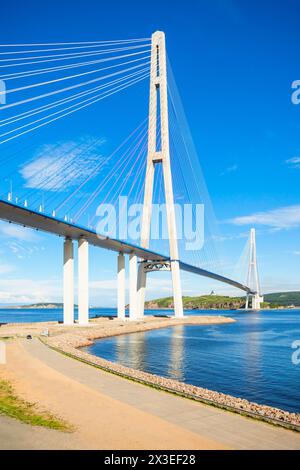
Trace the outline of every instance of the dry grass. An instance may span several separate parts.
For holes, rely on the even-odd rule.
[[[69,424],[62,420],[47,412],[38,410],[34,404],[27,402],[16,395],[10,383],[4,380],[0,380],[0,414],[2,414],[18,420],[24,423],[34,426],[40,426],[65,432],[70,432],[74,429]]]

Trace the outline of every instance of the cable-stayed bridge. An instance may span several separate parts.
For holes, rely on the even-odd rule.
[[[74,324],[74,240],[78,242],[78,307],[80,324],[87,324],[89,315],[88,276],[88,244],[118,252],[118,316],[125,319],[125,256],[129,255],[129,291],[130,319],[143,318],[147,275],[150,271],[171,271],[175,317],[181,317],[183,313],[180,272],[185,271],[216,280],[242,290],[247,293],[247,308],[252,298],[252,308],[259,309],[261,300],[256,260],[255,233],[251,232],[248,278],[245,284],[205,267],[213,257],[213,234],[208,235],[204,249],[198,248],[183,253],[175,204],[177,198],[193,206],[191,216],[195,218],[195,205],[200,202],[205,205],[206,216],[205,223],[210,229],[213,224],[213,213],[205,183],[198,187],[202,177],[197,156],[193,148],[171,69],[167,70],[165,35],[161,32],[155,32],[150,39],[138,39],[88,43],[17,45],[11,51],[8,46],[0,46],[0,74],[6,86],[0,94],[7,100],[0,108],[8,116],[0,120],[0,149],[27,136],[33,140],[39,130],[56,122],[150,78],[149,115],[121,144],[105,157],[98,153],[104,139],[85,139],[80,142],[58,143],[30,161],[22,162],[18,169],[19,178],[28,182],[15,188],[15,169],[5,176],[10,185],[8,193],[0,198],[0,219],[64,237],[64,323]],[[131,205],[142,204],[140,239],[134,243],[125,237],[104,236],[96,225],[99,203],[115,206],[125,194]],[[165,202],[167,236],[160,251],[151,246],[151,232],[154,204]],[[8,154],[3,157],[2,164],[15,155],[9,146]],[[117,221],[110,215],[106,222],[116,226]],[[119,234],[123,224],[121,217],[119,221]],[[34,108],[36,100],[43,105]],[[10,88],[10,80],[18,85]],[[36,144],[29,141],[29,150]],[[16,107],[23,112],[14,114]],[[42,89],[41,94],[30,94]]]

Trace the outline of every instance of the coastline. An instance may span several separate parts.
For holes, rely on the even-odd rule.
[[[216,324],[224,324],[236,321],[228,317],[192,316],[181,319],[152,317],[148,316],[144,320],[133,322],[122,322],[116,319],[100,318],[91,320],[90,325],[85,327],[69,327],[52,322],[29,324],[13,324],[1,326],[0,336],[19,336],[23,337],[29,334],[39,337],[43,343],[55,350],[68,356],[103,370],[143,384],[207,404],[277,425],[300,431],[300,414],[293,413],[266,405],[262,405],[240,398],[199,387],[127,367],[87,353],[80,348],[93,344],[94,340],[136,332],[140,332],[173,326],[181,324],[197,325]],[[40,336],[45,327],[49,329],[50,336]]]
[[[54,351],[35,338],[31,342],[21,338],[7,343],[7,365],[1,366],[1,374],[12,386],[17,396],[29,403],[35,404],[36,409],[48,411],[73,426],[73,432],[66,433],[23,424],[17,420],[0,415],[0,449],[67,450],[89,450],[168,449],[173,450],[190,449],[222,449],[236,447],[231,442],[235,437],[229,440],[200,428],[195,430],[184,423],[172,421],[144,407],[139,406],[139,399],[151,394],[151,401],[169,401],[167,394],[163,394],[87,365]],[[280,434],[270,430],[270,435],[276,449],[276,435],[284,448],[300,448],[300,437],[286,432]],[[189,407],[189,402],[181,404],[186,411]],[[177,410],[177,398],[173,402],[173,409]],[[260,441],[256,437],[254,443],[259,445]],[[134,395],[136,400],[129,400]],[[163,406],[158,407],[163,410]]]

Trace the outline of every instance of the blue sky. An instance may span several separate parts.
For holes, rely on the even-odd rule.
[[[300,106],[291,103],[291,83],[300,78],[299,50],[299,23],[300,6],[298,1],[194,0],[170,1],[116,1],[106,2],[89,0],[72,2],[47,1],[7,2],[1,8],[0,43],[72,42],[151,37],[152,32],[158,29],[165,31],[169,56],[222,236],[223,263],[226,267],[235,265],[244,247],[250,226],[256,226],[260,273],[263,291],[297,290],[300,285],[300,212],[299,157]],[[104,138],[100,153],[110,152],[147,114],[147,82],[134,91],[90,107],[88,111],[64,119],[61,125],[55,125],[0,149],[5,161],[5,174],[12,173],[16,192],[20,183],[19,166],[37,157],[43,145],[53,146],[83,138],[95,139]],[[62,289],[62,240],[43,234],[23,230],[1,223],[0,303],[18,303],[45,300],[60,301]],[[91,305],[115,306],[116,255],[91,248]],[[218,292],[234,294],[239,292],[189,275],[183,275],[183,288],[186,295],[208,292],[213,288]],[[156,275],[150,282],[148,298],[170,294],[169,277]],[[1,179],[2,192],[7,193],[9,182]]]

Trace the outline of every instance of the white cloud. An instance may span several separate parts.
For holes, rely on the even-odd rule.
[[[270,276],[265,276],[263,280],[261,282],[263,294],[264,293],[282,292],[287,291],[299,291],[300,280],[298,279],[289,280],[285,279],[275,279],[274,277]]]
[[[62,279],[39,280],[23,278],[5,280],[0,277],[0,304],[16,305],[21,304],[28,304],[42,302],[62,302]],[[189,275],[182,275],[183,295],[198,295],[207,294],[213,290],[218,294],[237,296],[245,294],[238,290],[222,284],[201,277],[201,283],[198,277]],[[117,288],[116,279],[110,279],[108,280],[94,281],[90,282],[90,305],[98,307],[116,307],[117,297]],[[172,295],[171,284],[171,279],[163,279],[159,277],[149,277],[146,299],[149,300],[161,297],[168,297]],[[262,280],[263,292],[272,292],[288,290],[299,290],[299,280],[294,279],[292,283],[284,279],[275,279],[267,277]],[[5,268],[8,272],[12,267],[7,265]]]
[[[89,283],[89,287],[94,290],[99,290],[101,289],[110,290],[114,289],[115,290],[117,285],[116,282],[117,282],[116,279],[111,279],[113,280],[106,280],[92,281]]]
[[[147,291],[154,291],[158,290],[163,291],[168,291],[171,287],[171,278],[169,279],[153,278],[149,276],[147,284]],[[91,281],[89,285],[91,289],[96,290],[112,290],[116,291],[117,287],[117,279],[110,279],[108,280]],[[129,280],[127,277],[126,282],[126,287],[129,288]]]
[[[102,157],[99,154],[99,147],[106,141],[89,137],[85,137],[76,142],[74,141],[69,141],[54,145],[44,145],[37,153],[33,161],[22,166],[19,171],[25,182],[26,187],[34,189],[41,189],[53,191],[62,191],[80,182],[84,178],[90,175],[96,164],[100,162]]]
[[[226,168],[221,174],[221,176],[225,175],[226,174],[234,172],[238,169],[238,165],[237,164],[233,164],[235,165],[232,165]]]
[[[0,302],[8,304],[30,303],[54,301],[61,301],[62,295],[62,291],[61,282],[57,280],[43,280],[21,279],[16,279],[6,280],[0,279]]]
[[[290,251],[286,253],[290,254],[295,255],[297,256],[300,256],[300,251]]]
[[[44,250],[44,246],[40,244],[41,239],[39,235],[32,229],[13,224],[7,223],[9,222],[0,221],[0,233],[2,245],[6,249],[1,253],[7,252],[7,248],[15,257],[20,259],[29,258],[32,254],[42,250]]]
[[[299,169],[300,167],[300,157],[295,157],[291,158],[285,161],[285,163],[289,165],[290,168],[294,168]]]
[[[0,275],[6,274],[15,271],[15,267],[13,265],[7,264],[0,264]]]
[[[22,278],[12,279],[0,279],[0,303],[12,305],[23,304],[28,304],[42,302],[62,302],[62,279],[39,280]],[[89,285],[90,289],[90,305],[100,307],[112,307],[116,306],[117,298],[117,279],[107,279],[109,280],[90,281]],[[148,299],[171,295],[171,279],[162,279],[149,277],[149,282],[147,288],[147,297]],[[127,298],[128,296],[128,278],[127,280]],[[7,270],[10,268],[7,265]],[[74,301],[77,302],[77,297]]]
[[[212,238],[215,242],[219,242],[230,241],[239,239],[248,238],[249,236],[249,231],[245,232],[244,232],[236,234],[224,235],[220,235],[212,236]]]
[[[108,279],[106,280],[97,280],[89,282],[90,292],[90,304],[97,307],[115,307],[117,303],[117,279]],[[167,297],[172,295],[172,287],[171,276],[167,276],[170,278],[162,278],[160,273],[157,277],[148,276],[147,282],[146,299],[148,300],[163,297]],[[129,303],[129,280],[127,277],[126,282],[126,303]],[[185,294],[190,292],[184,288]],[[189,288],[190,283],[186,284]]]
[[[33,242],[38,241],[39,237],[36,232],[31,229],[17,225],[8,223],[9,222],[0,222],[0,233],[10,238],[14,238],[20,240],[28,242]]]
[[[37,244],[35,245],[24,245],[20,242],[16,241],[9,241],[5,244],[11,252],[19,259],[30,258],[32,254],[36,253],[42,250],[44,250],[44,247]]]
[[[235,225],[261,225],[268,226],[274,229],[281,229],[294,228],[300,226],[300,205],[291,205],[293,206],[288,206],[263,212],[259,212],[245,216],[235,217],[227,222],[232,223]]]

